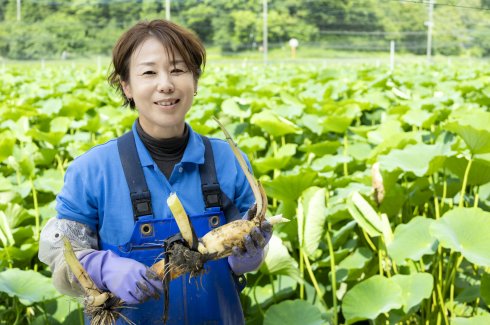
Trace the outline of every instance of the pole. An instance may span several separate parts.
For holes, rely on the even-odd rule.
[[[433,12],[434,0],[430,0],[429,4],[428,17],[429,20],[426,22],[427,28],[428,26],[427,41],[427,62],[430,63],[431,61],[432,38],[433,24]]]
[[[165,3],[166,20],[170,21],[171,16],[170,15],[170,0],[166,0]]]
[[[21,19],[21,0],[17,0],[17,21],[20,21]]]
[[[393,72],[395,63],[395,41],[392,40],[390,43],[390,71]]]
[[[268,23],[267,25],[268,17],[268,9],[267,0],[263,0],[263,56],[264,64],[267,64],[268,46],[268,41],[267,37],[268,33]]]

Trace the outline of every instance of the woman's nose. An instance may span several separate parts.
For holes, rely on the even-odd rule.
[[[158,92],[165,93],[170,93],[174,91],[174,85],[171,76],[166,74],[160,74],[160,78],[158,78],[158,83],[157,88],[158,86]]]

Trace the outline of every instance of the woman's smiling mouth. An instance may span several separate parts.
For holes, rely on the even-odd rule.
[[[167,100],[163,100],[155,102],[153,103],[159,106],[168,107],[172,106],[176,104],[181,100],[179,99],[171,99]]]

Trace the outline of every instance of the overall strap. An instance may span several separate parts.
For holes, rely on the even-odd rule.
[[[210,140],[206,137],[201,135],[205,148],[205,160],[204,164],[199,166],[203,197],[206,209],[214,207],[220,207],[223,211],[228,222],[241,218],[239,210],[221,189],[217,179],[216,169],[215,165],[213,152]]]
[[[133,132],[129,131],[117,139],[118,150],[125,177],[129,188],[133,211],[134,220],[137,221],[142,216],[153,214],[152,210],[151,197],[144,175],[142,166],[138,155]]]

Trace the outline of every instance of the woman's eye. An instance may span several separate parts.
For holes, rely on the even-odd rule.
[[[153,71],[146,71],[142,74],[144,75],[148,75],[155,74],[155,72]]]
[[[176,74],[184,73],[185,71],[181,69],[177,68],[175,68],[171,70],[171,73]]]

